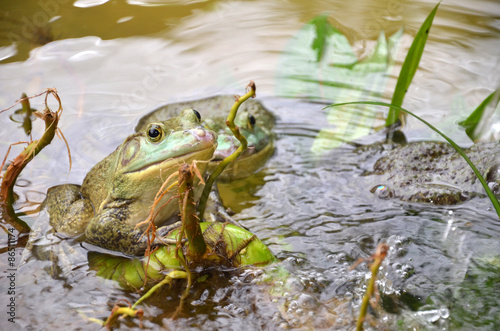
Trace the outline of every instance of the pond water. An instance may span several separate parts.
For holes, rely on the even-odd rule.
[[[330,24],[346,36],[358,58],[366,57],[374,48],[381,29],[390,37],[405,28],[393,53],[395,61],[376,93],[377,100],[389,102],[403,59],[419,27],[436,3],[429,1],[334,1],[324,2],[296,1],[280,2],[256,1],[48,0],[3,2],[0,6],[0,110],[9,107],[24,92],[31,96],[49,87],[56,87],[65,109],[59,126],[71,147],[72,165],[71,172],[65,144],[57,138],[24,170],[14,190],[19,197],[14,207],[31,227],[37,218],[36,210],[50,186],[67,183],[80,183],[91,167],[115,149],[132,131],[140,118],[160,104],[224,94],[242,94],[249,80],[256,81],[258,98],[276,117],[276,151],[265,167],[250,178],[220,187],[224,203],[236,212],[235,218],[267,244],[290,272],[285,293],[272,297],[268,288],[247,281],[247,274],[199,286],[191,292],[180,319],[170,319],[178,300],[178,292],[165,290],[141,306],[146,314],[142,325],[151,330],[161,326],[170,329],[275,329],[282,328],[353,329],[368,275],[367,265],[350,268],[358,258],[368,258],[382,241],[391,246],[379,276],[380,303],[372,312],[366,327],[376,329],[500,329],[499,283],[500,223],[487,198],[475,198],[456,206],[438,206],[381,199],[370,191],[377,183],[362,174],[371,169],[378,155],[366,155],[347,143],[318,151],[315,147],[322,130],[338,128],[339,123],[329,123],[324,105],[348,98],[349,86],[337,91],[332,78],[311,73],[310,85],[304,90],[293,62],[312,49],[310,44],[300,45],[299,31],[312,19],[322,14],[328,17]],[[436,125],[465,147],[472,143],[457,124],[500,84],[500,5],[495,1],[463,1],[441,2],[419,67],[403,105]],[[6,230],[0,233],[0,329],[68,329],[95,330],[97,326],[84,317],[105,318],[117,299],[137,300],[139,294],[123,290],[95,276],[84,258],[75,258],[74,267],[54,278],[47,270],[51,262],[31,257],[15,275],[15,294],[8,294],[11,283]],[[5,155],[11,143],[29,140],[17,123],[10,120],[12,110],[0,114],[0,155]],[[437,139],[427,128],[409,118],[403,130],[409,141]],[[120,321],[118,329],[139,329],[139,319]],[[383,133],[372,133],[358,141],[366,144],[384,140]],[[8,322],[8,300],[16,300],[15,324]],[[40,136],[44,127],[39,120],[34,122],[33,139]],[[16,267],[21,261],[24,246],[20,242],[15,251]],[[76,251],[86,257],[86,248],[68,241]],[[43,109],[42,98],[32,100],[32,108]],[[21,151],[20,145],[12,147],[10,160]],[[340,111],[341,123],[348,114]],[[378,112],[370,125],[378,122]],[[9,228],[2,219],[2,228]]]

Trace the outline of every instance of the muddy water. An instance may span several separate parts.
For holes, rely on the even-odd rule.
[[[246,180],[221,187],[225,203],[237,212],[236,217],[271,248],[290,272],[283,294],[271,296],[267,287],[251,284],[249,275],[215,280],[194,289],[180,319],[169,319],[178,301],[178,292],[164,291],[144,305],[146,328],[243,329],[310,328],[352,328],[368,274],[365,266],[349,269],[356,259],[370,256],[379,242],[385,241],[392,247],[380,275],[381,301],[371,321],[373,328],[471,329],[499,327],[498,268],[500,223],[487,199],[477,198],[455,207],[437,207],[381,199],[369,192],[376,183],[361,175],[375,163],[377,155],[365,155],[347,144],[318,155],[311,149],[319,132],[328,124],[324,106],[331,99],[326,95],[306,103],[307,94],[291,98],[279,86],[293,80],[283,65],[292,39],[306,22],[320,14],[328,15],[331,24],[345,35],[360,59],[371,52],[381,29],[389,36],[405,27],[394,69],[389,75],[380,99],[389,101],[399,67],[415,33],[433,6],[433,2],[381,1],[332,2],[200,1],[48,1],[19,1],[0,4],[0,109],[7,107],[24,92],[31,96],[50,86],[57,88],[65,109],[60,126],[71,147],[73,163],[71,173],[64,143],[57,139],[28,166],[18,182],[16,210],[28,214],[21,218],[31,226],[38,215],[31,213],[44,198],[47,187],[64,183],[80,183],[88,170],[131,134],[138,119],[159,104],[225,93],[241,93],[250,78],[257,83],[259,99],[277,116],[276,153],[261,172]],[[455,123],[478,105],[499,83],[500,7],[495,1],[457,2],[440,6],[420,66],[403,105],[439,126],[464,146],[471,143]],[[84,317],[105,318],[118,298],[133,301],[139,296],[102,281],[89,269],[86,261],[87,247],[65,240],[76,252],[71,268],[52,278],[49,274],[51,263],[35,253],[15,275],[15,294],[8,294],[10,285],[7,235],[2,231],[0,260],[1,328],[36,330],[45,328],[94,330],[97,326]],[[28,139],[8,113],[0,114],[0,155],[4,155],[11,143]],[[435,139],[424,126],[409,119],[404,131],[410,140]],[[8,322],[7,305],[13,297],[16,304],[16,325]],[[136,320],[121,321],[120,329],[136,329],[140,323]],[[39,247],[60,246],[59,239],[50,237]],[[33,137],[39,137],[43,128],[39,121],[34,123]],[[381,141],[384,136],[375,133],[363,142]],[[22,247],[16,247],[16,267],[21,260]],[[42,108],[42,100],[35,100],[33,108]],[[19,153],[21,147],[15,147],[11,155]]]

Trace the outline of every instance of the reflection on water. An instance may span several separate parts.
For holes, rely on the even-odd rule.
[[[371,321],[375,327],[394,329],[399,322],[407,328],[498,329],[498,263],[500,224],[486,199],[477,198],[454,207],[439,207],[382,199],[369,191],[378,184],[361,175],[372,168],[380,154],[362,152],[347,143],[320,156],[310,150],[320,130],[336,127],[334,123],[326,126],[325,104],[278,98],[277,66],[283,61],[283,51],[300,28],[318,14],[326,14],[331,24],[346,36],[357,58],[369,56],[382,28],[389,37],[404,27],[400,54],[394,61],[397,69],[413,36],[435,3],[362,1],[312,4],[305,1],[276,2],[210,1],[171,2],[167,1],[78,1],[74,3],[54,0],[46,8],[35,2],[24,3],[10,2],[0,5],[0,109],[10,106],[23,92],[32,95],[47,87],[56,87],[64,105],[61,127],[72,149],[73,167],[70,173],[64,143],[56,140],[21,174],[25,184],[16,187],[18,211],[33,210],[33,202],[40,202],[47,187],[64,183],[80,183],[88,170],[132,133],[138,119],[159,104],[225,93],[240,93],[250,79],[256,81],[260,98],[278,118],[276,152],[263,170],[246,181],[236,182],[221,189],[225,203],[237,212],[237,219],[271,247],[291,274],[285,285],[275,284],[275,288],[288,290],[276,297],[270,296],[266,287],[255,285],[248,274],[213,281],[193,289],[183,317],[174,321],[167,318],[179,299],[166,290],[145,305],[145,327],[228,329],[242,326],[252,329],[285,327],[352,328],[366,280],[367,266],[348,269],[358,258],[372,255],[378,243],[385,241],[392,247],[380,275],[381,302]],[[455,123],[500,85],[498,3],[492,1],[443,3],[438,12],[419,68],[403,105],[441,127],[462,144],[470,143]],[[135,301],[140,295],[120,289],[95,277],[84,262],[76,262],[70,270],[50,277],[51,262],[37,252],[28,258],[16,281],[16,326],[0,317],[1,327],[72,329],[96,329],[81,316],[105,318],[118,298]],[[10,143],[29,139],[4,112],[0,116],[0,155],[4,155]],[[410,140],[433,138],[425,128],[410,120],[405,131]],[[397,74],[396,68],[388,75],[386,88],[379,93],[389,101]],[[1,234],[0,266],[6,271],[6,234]],[[7,273],[0,276],[0,292],[7,293]],[[71,247],[85,256],[88,246],[72,243]],[[138,327],[138,320],[121,323],[123,329]],[[382,141],[382,134],[373,134],[362,142]],[[41,125],[35,120],[33,137],[41,136]],[[41,109],[41,101],[34,101],[33,108]],[[22,216],[32,226],[34,218]]]

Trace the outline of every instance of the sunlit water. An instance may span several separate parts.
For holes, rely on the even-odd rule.
[[[349,270],[357,259],[370,257],[379,242],[386,242],[392,247],[381,271],[379,283],[382,299],[375,315],[368,320],[374,329],[396,329],[399,322],[404,328],[441,329],[472,328],[494,329],[499,327],[498,270],[500,224],[488,200],[477,198],[455,207],[438,207],[382,199],[369,191],[377,184],[361,174],[371,169],[379,154],[363,153],[348,144],[319,155],[310,150],[316,138],[327,122],[323,104],[287,99],[280,95],[278,69],[291,39],[307,21],[320,14],[328,14],[333,25],[346,35],[360,58],[370,52],[381,28],[388,36],[405,26],[397,61],[400,65],[415,33],[435,4],[431,2],[379,2],[366,1],[311,4],[307,1],[267,2],[180,1],[160,6],[161,1],[77,1],[73,3],[47,2],[53,7],[42,9],[38,2],[1,4],[0,35],[0,109],[10,106],[24,92],[31,96],[48,87],[56,87],[65,107],[60,127],[70,145],[73,164],[70,172],[65,144],[57,138],[26,168],[18,182],[16,209],[25,212],[34,210],[44,198],[47,187],[65,183],[80,183],[90,168],[116,148],[133,129],[139,118],[159,104],[226,93],[241,93],[250,79],[257,83],[259,99],[277,116],[276,152],[262,171],[247,180],[220,187],[225,203],[238,213],[234,216],[271,248],[291,274],[282,294],[271,296],[266,286],[253,284],[249,275],[220,280],[195,288],[185,304],[183,318],[170,320],[180,292],[165,290],[142,306],[145,313],[144,327],[212,329],[345,328],[353,328],[368,273],[365,264]],[[419,69],[403,105],[438,125],[464,146],[470,142],[456,124],[500,84],[500,7],[495,1],[467,2],[440,5]],[[118,299],[136,300],[140,295],[121,290],[93,275],[85,262],[86,248],[73,245],[84,256],[75,258],[74,268],[55,280],[46,272],[51,262],[30,258],[15,279],[16,325],[8,322],[7,310],[9,285],[7,235],[1,232],[0,329],[96,329],[85,317],[105,318]],[[0,114],[0,156],[5,154],[10,143],[29,139],[9,118],[13,111]],[[404,131],[410,140],[435,139],[422,125],[410,119]],[[389,102],[398,71],[392,72],[382,99]],[[138,329],[138,319],[120,322],[120,329]],[[42,124],[35,121],[33,139],[42,135]],[[384,140],[382,134],[372,134],[364,143]],[[16,263],[21,262],[22,247],[16,247]],[[41,110],[43,101],[36,99],[31,105]],[[32,226],[36,215],[22,217]],[[9,160],[20,152],[20,147],[14,147]]]

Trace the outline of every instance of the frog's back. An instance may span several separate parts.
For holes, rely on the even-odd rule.
[[[364,174],[380,176],[379,181],[384,184],[385,195],[396,197],[406,201],[425,202],[431,202],[435,204],[454,204],[468,199],[474,196],[486,194],[473,171],[463,158],[449,144],[438,142],[415,142],[399,148],[395,148],[375,163],[373,172]],[[480,142],[465,150],[466,153],[492,188],[496,188],[496,196],[500,195],[500,145],[495,142]]]
[[[156,109],[140,119],[135,129],[137,132],[152,122],[161,122],[168,118],[177,116],[183,110],[187,108],[197,109],[201,114],[202,119],[211,119],[220,123],[224,123],[236,99],[234,95],[220,95],[207,98],[175,103],[167,104]],[[239,111],[246,111],[255,117],[257,125],[270,131],[273,126],[275,121],[274,117],[268,110],[264,108],[260,102],[254,99],[249,99],[240,106]]]

